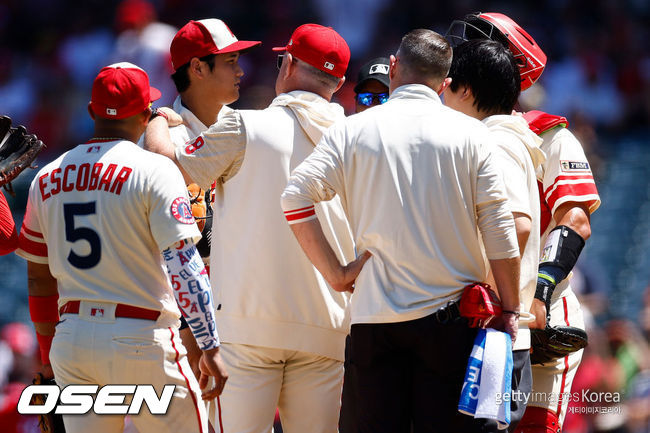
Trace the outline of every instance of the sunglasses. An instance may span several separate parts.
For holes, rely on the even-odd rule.
[[[356,102],[361,105],[367,106],[371,106],[373,104],[373,100],[378,100],[379,104],[383,104],[387,101],[389,97],[389,93],[371,93],[360,93],[356,95]]]
[[[280,70],[283,62],[283,60],[285,56],[284,54],[279,54],[277,58],[277,69]]]

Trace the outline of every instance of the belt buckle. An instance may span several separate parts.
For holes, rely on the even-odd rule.
[[[450,308],[453,302],[449,301],[446,306],[436,311],[435,316],[437,320],[440,324],[446,324],[450,321],[451,317],[451,313]],[[442,317],[444,314],[444,318]]]

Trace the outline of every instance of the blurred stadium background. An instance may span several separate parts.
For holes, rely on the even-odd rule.
[[[430,28],[444,34],[452,20],[474,11],[505,13],[517,21],[533,36],[550,58],[540,81],[520,97],[522,109],[538,108],[566,116],[589,155],[603,203],[592,219],[592,235],[581,258],[574,284],[592,320],[590,336],[592,342],[575,385],[620,392],[626,397],[619,413],[577,413],[567,419],[564,432],[650,432],[650,356],[647,348],[650,335],[650,156],[650,4],[648,0],[545,0],[496,1],[460,0],[443,2],[431,0],[218,0],[128,0],[124,1],[0,0],[0,111],[37,134],[49,146],[37,161],[41,166],[92,135],[92,123],[86,111],[93,79],[103,65],[127,59],[147,70],[154,85],[164,92],[159,105],[168,105],[175,97],[168,51],[174,31],[191,19],[221,17],[240,39],[264,41],[262,46],[243,56],[241,98],[233,108],[264,108],[274,96],[275,55],[269,48],[286,44],[291,32],[300,24],[314,22],[334,27],[349,43],[352,54],[347,83],[336,97],[350,115],[353,110],[353,85],[359,67],[369,59],[394,53],[404,32],[417,27]],[[17,321],[28,324],[26,262],[12,254],[0,258],[0,327]],[[3,329],[0,338],[13,352],[5,355],[0,345],[0,387],[16,378],[11,366],[34,347],[23,342],[31,337],[12,325]],[[17,226],[21,226],[29,184],[36,172],[28,169],[13,183],[17,196],[8,198]]]

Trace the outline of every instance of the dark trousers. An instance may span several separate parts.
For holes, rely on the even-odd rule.
[[[468,328],[466,320],[459,318],[443,325],[433,315],[413,321],[385,324],[353,324],[351,334],[346,341],[346,359],[339,433],[422,432],[498,432],[496,423],[490,420],[478,420],[459,413],[457,407],[466,367],[477,330]],[[514,351],[513,389],[529,393],[532,385],[529,351]],[[513,432],[525,409],[522,401],[511,401],[511,427],[507,430]]]
[[[465,319],[457,318],[446,323],[440,323],[435,314],[414,321],[380,324],[354,324],[351,329],[349,352],[350,357],[349,364],[356,379],[351,381],[353,398],[356,405],[356,431],[363,433],[453,432],[458,433],[480,431],[480,422],[459,413],[457,407],[466,367],[476,333],[476,329],[469,328]],[[345,418],[349,405],[349,397],[343,399],[342,413]]]

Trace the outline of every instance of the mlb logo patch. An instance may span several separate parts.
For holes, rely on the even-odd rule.
[[[191,211],[191,206],[189,200],[185,197],[177,197],[172,203],[170,210],[173,217],[178,221],[184,224],[193,224],[195,221],[194,217]]]
[[[335,65],[329,62],[325,62],[324,65],[325,68],[329,70],[333,70],[335,66],[333,66]]]
[[[104,317],[104,309],[102,308],[91,308],[91,312],[90,315],[96,317]]]
[[[388,75],[389,71],[389,66],[384,64],[375,64],[371,66],[369,70],[369,74],[378,74],[376,73]]]

